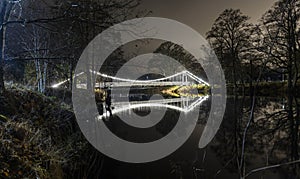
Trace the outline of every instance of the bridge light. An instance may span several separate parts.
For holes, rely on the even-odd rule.
[[[176,77],[182,75],[186,75],[199,83],[202,83],[208,86],[210,86],[209,83],[206,82],[202,79],[198,77],[190,72],[186,70],[183,71],[170,76],[157,79],[143,80],[138,80],[126,79],[113,76],[107,75],[108,74],[103,74],[99,72],[90,70],[90,72],[103,77],[106,78],[111,78],[111,79],[125,82],[138,83],[142,83],[157,82],[166,80],[174,78],[176,79]],[[58,83],[54,85],[52,85],[52,88],[56,88],[64,83],[68,81],[69,80],[65,80],[65,81]],[[75,75],[75,77],[82,75],[85,72],[78,73],[80,74]]]

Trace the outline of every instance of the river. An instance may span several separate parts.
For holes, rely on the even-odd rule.
[[[286,99],[283,97],[257,97],[254,115],[254,120],[250,126],[244,138],[243,136],[247,123],[249,120],[251,101],[249,97],[235,96],[228,96],[225,115],[221,126],[213,140],[203,149],[198,149],[198,144],[209,115],[211,103],[211,97],[207,96],[196,108],[190,110],[188,113],[199,113],[196,126],[188,140],[172,154],[159,160],[140,164],[135,164],[118,161],[108,157],[104,157],[101,168],[101,178],[161,178],[168,179],[185,178],[189,179],[196,178],[239,178],[239,165],[243,141],[245,141],[244,160],[244,175],[248,173],[247,178],[273,178],[271,179],[291,177],[290,168],[285,166],[251,173],[252,170],[263,167],[283,163],[289,161],[289,149],[288,130],[286,127],[285,115]],[[179,109],[187,109],[192,102],[174,101],[175,98],[166,98],[172,101],[167,105],[176,106],[177,108],[170,107],[165,104],[153,106],[162,100],[151,102],[151,95],[134,93],[128,96],[121,95],[112,101],[113,116],[103,118],[104,122],[112,132],[119,137],[125,140],[133,142],[142,143],[154,141],[164,137],[171,132],[173,128],[178,122],[180,113],[183,113]],[[160,113],[164,113],[163,118],[154,126],[144,129],[135,128],[122,121],[121,118],[125,117],[130,118],[133,114],[144,117],[154,111]],[[130,99],[131,107],[134,103],[136,107],[128,108],[129,103],[124,102],[123,97]],[[200,97],[194,97],[192,101],[197,101]],[[142,105],[150,103],[151,105]]]

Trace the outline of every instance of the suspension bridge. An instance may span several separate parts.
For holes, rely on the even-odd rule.
[[[190,72],[186,70],[181,72],[180,72],[173,75],[161,78],[145,80],[136,80],[117,77],[109,75],[94,71],[89,71],[92,73],[103,78],[102,82],[97,82],[94,86],[95,88],[110,87],[124,87],[141,86],[145,87],[149,86],[187,86],[195,84],[203,84],[209,86],[210,86],[209,83],[198,77]],[[87,83],[76,83],[76,88],[82,89],[86,89],[87,87]],[[52,85],[52,88],[57,88],[62,85],[68,82],[70,80],[65,80],[56,84]],[[75,79],[85,74],[84,72],[75,75]]]

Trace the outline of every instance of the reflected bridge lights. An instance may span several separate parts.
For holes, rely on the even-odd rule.
[[[205,95],[207,96],[203,96],[195,98],[186,97],[167,99],[157,99],[145,101],[120,102],[112,102],[112,115],[113,115],[136,109],[147,108],[160,108],[169,109],[181,112],[186,113],[192,112],[195,108],[201,106],[201,104],[209,99],[210,95]],[[109,111],[104,111],[102,115],[97,115],[97,120],[101,120],[110,117],[110,115]],[[177,105],[180,104],[180,106]]]

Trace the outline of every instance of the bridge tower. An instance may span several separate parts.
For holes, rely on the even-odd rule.
[[[186,71],[184,74],[183,72],[181,76],[182,84],[183,85],[187,85],[188,81],[188,77]]]
[[[185,97],[181,97],[181,101],[180,104],[181,108],[185,109],[186,108],[189,106],[189,99]]]

